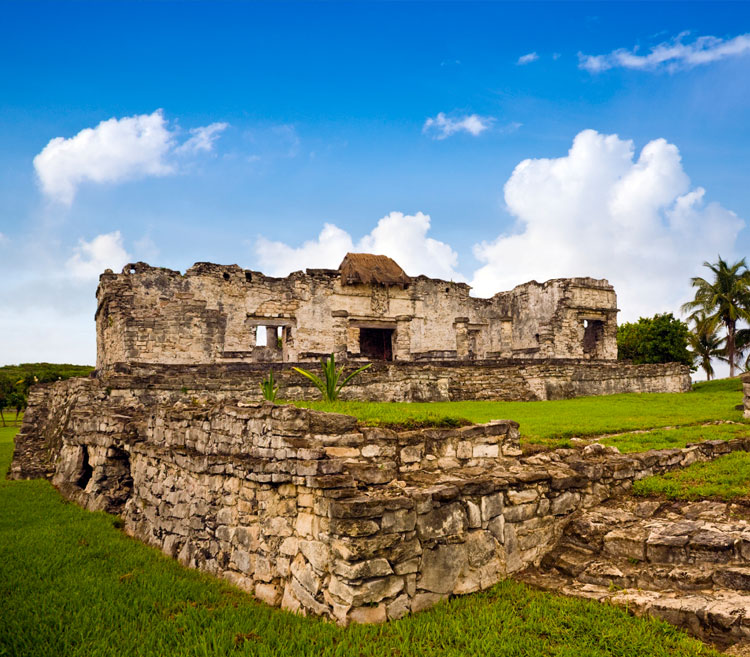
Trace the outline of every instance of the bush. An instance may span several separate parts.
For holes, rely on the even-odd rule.
[[[688,349],[688,339],[689,329],[686,323],[676,318],[670,313],[656,315],[651,318],[639,318],[638,322],[621,324],[617,329],[618,360],[630,360],[636,364],[677,362],[692,366],[693,359]]]

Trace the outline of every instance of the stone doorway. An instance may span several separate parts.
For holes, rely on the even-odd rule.
[[[372,360],[378,360],[393,361],[393,339],[394,329],[368,328],[360,328],[360,354],[365,357]]]

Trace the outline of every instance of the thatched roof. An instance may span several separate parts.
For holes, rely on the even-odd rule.
[[[378,284],[388,286],[399,286],[404,288],[410,284],[410,278],[396,262],[387,256],[362,253],[347,253],[339,267],[343,284]]]

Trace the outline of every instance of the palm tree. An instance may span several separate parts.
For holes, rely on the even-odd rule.
[[[736,364],[736,333],[738,320],[750,320],[750,272],[744,258],[729,266],[719,255],[717,263],[704,262],[703,265],[711,270],[714,279],[710,282],[700,277],[691,278],[691,284],[696,289],[694,299],[682,306],[683,311],[692,313],[688,318],[695,321],[702,312],[717,323],[723,324],[726,330],[726,356],[730,366],[730,377],[734,376]]]
[[[703,312],[696,312],[693,318],[694,326],[688,334],[688,343],[693,359],[694,364],[702,368],[706,374],[707,380],[711,380],[714,374],[711,361],[713,357],[723,359],[724,352],[723,345],[725,339],[718,336],[717,331],[718,327],[716,319],[708,316]]]

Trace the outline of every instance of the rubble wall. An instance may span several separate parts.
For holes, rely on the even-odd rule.
[[[120,513],[128,532],[188,565],[225,577],[270,604],[330,618],[340,623],[384,621],[422,610],[451,595],[478,591],[539,560],[556,544],[571,514],[627,490],[634,479],[680,467],[737,449],[750,449],[750,441],[710,442],[682,450],[667,450],[624,456],[597,445],[584,453],[568,449],[521,459],[517,423],[505,420],[461,428],[402,431],[359,426],[354,418],[265,403],[160,403],[158,391],[133,392],[129,398],[92,380],[58,382],[44,387],[49,403],[29,415],[19,435],[11,473],[16,478],[46,474],[65,496],[88,508]],[[48,444],[47,452],[35,459],[35,446]]]
[[[375,362],[342,390],[341,398],[345,400],[416,402],[475,400],[524,401],[565,399],[581,396],[657,392],[687,392],[691,384],[689,367],[677,363],[632,365],[624,362],[555,360],[545,361],[527,359],[522,361],[505,360],[469,364],[446,361],[431,364]],[[298,400],[319,400],[320,394],[312,383],[292,370],[293,365],[316,371],[320,368],[309,363],[283,363],[266,364],[236,363],[221,365],[169,365],[134,363],[119,363],[99,374],[106,385],[112,388],[147,387],[153,390],[185,390],[186,395],[201,397],[222,390],[249,401],[261,399],[260,381],[272,370],[279,385],[279,399]]]
[[[120,275],[108,271],[101,275],[97,295],[97,368],[106,369],[118,362],[197,364],[229,362],[285,362],[308,361],[333,353],[356,361],[369,357],[361,352],[360,331],[374,329],[386,330],[394,361],[477,360],[496,358],[543,358],[616,359],[616,294],[608,281],[588,278],[554,279],[541,284],[533,281],[487,299],[471,298],[469,285],[418,276],[406,287],[344,283],[338,270],[307,269],[279,279],[238,267],[198,263],[184,273],[137,263],[126,266]],[[259,344],[258,331],[267,338],[264,346]]]

